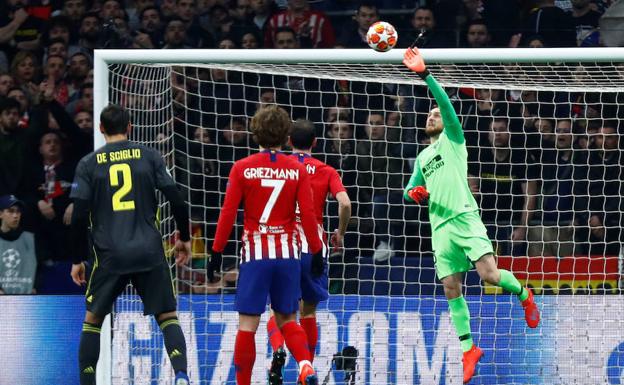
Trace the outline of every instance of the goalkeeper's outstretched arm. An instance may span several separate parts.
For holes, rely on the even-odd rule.
[[[445,131],[450,140],[460,144],[465,142],[462,127],[456,113],[448,96],[444,90],[426,68],[424,61],[417,48],[408,48],[405,53],[403,63],[410,69],[415,72],[425,81],[432,93],[440,110]]]

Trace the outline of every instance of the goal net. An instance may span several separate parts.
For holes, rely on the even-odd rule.
[[[355,384],[461,384],[461,351],[441,285],[435,274],[427,208],[405,202],[402,197],[417,155],[430,143],[423,130],[428,112],[436,104],[421,80],[401,65],[402,49],[381,55],[367,50],[301,50],[96,51],[96,116],[108,101],[130,109],[133,125],[131,139],[159,149],[191,208],[194,259],[188,267],[174,267],[181,323],[187,339],[189,372],[193,384],[234,384],[233,352],[237,323],[234,301],[242,212],[224,255],[226,268],[216,283],[206,281],[205,268],[231,164],[258,150],[249,132],[249,120],[261,105],[275,103],[285,108],[294,119],[306,119],[316,128],[318,143],[312,155],[338,169],[354,206],[348,230],[343,251],[330,253],[330,300],[320,305],[318,357],[314,362],[319,375],[331,384],[345,384],[345,373],[332,365],[333,356],[348,345],[357,348]],[[622,233],[622,139],[624,111],[624,49],[517,50],[422,50],[430,70],[451,97],[463,126],[468,154],[469,183],[495,248],[499,266],[515,273],[522,283],[533,288],[544,318],[538,329],[527,329],[518,298],[482,284],[474,271],[465,275],[464,292],[470,308],[473,339],[486,353],[472,384],[620,384],[624,379],[623,299],[619,295]],[[156,321],[143,316],[140,301],[130,286],[116,304],[112,324],[110,379],[111,384],[171,384],[173,374]],[[265,313],[256,337],[257,351],[253,383],[264,384],[271,353],[267,338]],[[165,249],[171,251],[175,226],[167,203],[162,202],[160,219]],[[324,229],[332,232],[337,226],[337,204],[330,199],[326,211]],[[285,383],[296,382],[294,359],[287,360]]]

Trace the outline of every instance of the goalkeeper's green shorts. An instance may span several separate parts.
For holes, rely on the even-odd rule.
[[[434,252],[434,257],[437,277],[441,279],[452,274],[469,271],[473,267],[473,263],[485,255],[493,252],[492,244],[487,235],[487,231],[477,211],[462,214],[445,222],[439,227],[433,231],[432,238],[432,245]]]

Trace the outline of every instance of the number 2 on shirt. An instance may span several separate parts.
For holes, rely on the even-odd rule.
[[[260,219],[260,223],[265,224],[267,223],[273,209],[283,187],[286,181],[284,180],[265,179],[261,179],[261,186],[273,188],[273,190],[267,202],[263,211]]]
[[[109,169],[109,174],[110,184],[112,187],[116,187],[120,185],[119,173],[121,173],[122,179],[120,188],[112,195],[112,203],[113,211],[118,211],[135,210],[135,202],[132,200],[125,201],[121,200],[132,190],[132,178],[130,166],[126,163],[112,164]]]

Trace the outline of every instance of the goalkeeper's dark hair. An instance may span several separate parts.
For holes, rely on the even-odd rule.
[[[103,109],[100,115],[100,122],[106,135],[127,134],[127,128],[130,122],[130,117],[128,112],[122,107],[116,104],[110,104]]]
[[[291,119],[286,110],[276,105],[268,105],[262,107],[256,112],[251,121],[251,131],[256,142],[260,146],[266,148],[285,146],[292,124]]]
[[[290,140],[292,145],[295,149],[304,150],[309,150],[313,145],[314,141],[316,137],[314,124],[310,121],[305,119],[298,119],[293,123],[290,135]]]

